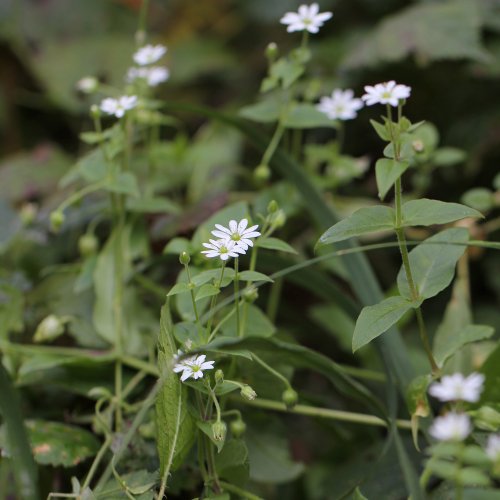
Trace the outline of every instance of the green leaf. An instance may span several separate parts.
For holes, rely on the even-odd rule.
[[[434,347],[433,351],[435,359],[439,366],[443,366],[447,359],[454,355],[457,352],[465,345],[470,343],[488,339],[494,334],[494,328],[486,325],[468,325],[456,334],[444,336],[444,334],[436,335],[434,342]]]
[[[182,282],[174,285],[168,293],[167,296],[170,296],[178,294],[183,293],[189,292],[191,289],[188,283]]]
[[[127,486],[128,491],[134,495],[142,495],[136,499],[138,500],[143,500],[143,494],[151,490],[158,483],[158,474],[149,472],[146,470],[139,470],[130,473],[121,475],[121,478]],[[98,500],[113,500],[118,499],[123,496],[123,486],[114,477],[112,480],[105,484],[103,488],[98,491],[100,492],[93,492]],[[151,491],[151,497],[147,497],[153,499],[153,494]]]
[[[246,310],[245,323],[241,317],[241,327],[245,332],[245,336],[252,337],[271,337],[276,331],[276,327],[258,307],[253,304],[246,304]],[[235,315],[233,315],[225,322],[221,328],[225,336],[232,337],[237,336],[237,328]]]
[[[157,444],[160,463],[160,476],[163,476],[166,470],[174,469],[183,463],[184,459],[189,452],[196,436],[194,420],[188,411],[187,404],[187,388],[181,383],[179,378],[172,370],[173,358],[177,351],[173,338],[173,329],[168,300],[161,311],[158,361],[161,371],[165,375],[165,380],[157,398],[156,405]]]
[[[132,173],[128,172],[119,172],[118,174],[109,180],[106,184],[104,188],[111,192],[133,196],[138,197],[139,195],[139,189],[136,177]]]
[[[195,296],[195,300],[197,301],[207,297],[212,297],[210,296],[218,295],[220,292],[220,288],[214,285],[210,284],[203,284],[197,292]]]
[[[304,129],[322,127],[337,128],[337,122],[327,117],[327,115],[317,110],[314,105],[306,103],[297,103],[291,107],[282,124],[287,128],[300,129]]]
[[[457,475],[457,480],[462,484],[469,486],[486,486],[490,485],[490,480],[488,476],[481,470],[477,468],[471,467],[463,467]]]
[[[388,191],[394,184],[397,179],[406,171],[409,166],[409,162],[408,161],[383,158],[378,160],[375,167],[379,199],[383,200]]]
[[[0,253],[4,251],[21,228],[21,221],[17,212],[15,212],[7,201],[0,199]]]
[[[238,114],[247,119],[261,123],[272,123],[278,121],[280,114],[280,108],[279,101],[274,98],[261,101],[255,104],[243,107]]]
[[[264,238],[260,238],[256,241],[256,245],[260,248],[262,248],[290,253],[297,254],[297,251],[287,243],[284,241],[274,237],[268,237]]]
[[[391,137],[386,125],[375,121],[375,120],[370,119],[370,122],[378,136],[383,140],[386,141],[391,141]]]
[[[483,218],[482,214],[476,210],[460,204],[454,203],[449,203],[435,200],[425,199],[413,200],[409,201],[403,204],[403,227],[416,226],[428,226],[436,224],[444,224],[468,217],[479,218]]]
[[[409,260],[414,283],[421,298],[426,299],[433,297],[446,288],[451,282],[454,276],[456,263],[466,250],[466,244],[469,238],[469,234],[466,228],[452,228],[443,231],[427,239],[421,243],[409,253]],[[411,299],[411,294],[403,265],[398,273],[397,282],[400,294],[407,299]]]
[[[239,273],[239,278],[241,281],[254,282],[258,281],[273,282],[271,278],[264,274],[259,272],[253,271],[243,271]]]
[[[215,460],[216,469],[220,477],[229,480],[233,483],[243,485],[247,482],[249,474],[249,467],[248,450],[244,441],[240,439],[232,439],[226,443],[226,444],[220,453],[216,455]]]
[[[464,193],[461,199],[463,203],[472,207],[478,210],[485,211],[485,212],[490,210],[494,207],[495,203],[494,194],[490,189],[484,188],[473,188]]]
[[[0,359],[0,411],[3,421],[3,426],[6,432],[4,445],[7,444],[9,446],[13,468],[13,475],[17,490],[21,498],[28,500],[37,500],[40,498],[38,492],[38,471],[32,455],[21,411],[19,395],[13,385],[8,374]]]
[[[445,167],[455,165],[464,162],[466,158],[466,153],[461,149],[456,148],[452,147],[442,147],[437,149],[432,156],[432,164],[438,167]]]
[[[178,214],[182,213],[182,208],[177,204],[170,200],[165,198],[152,197],[150,198],[144,198],[136,199],[128,198],[126,206],[128,211],[140,213],[155,213]]]
[[[224,448],[225,440],[215,440],[214,438],[212,426],[215,420],[209,421],[201,421],[197,420],[196,423],[197,427],[207,436],[216,447],[219,454]]]
[[[219,283],[221,274],[221,268],[217,269],[213,269],[201,272],[193,277],[192,276],[192,281],[195,286],[200,286],[210,281],[214,282]],[[235,276],[235,272],[233,268],[225,267],[221,286],[224,287],[233,281]]]
[[[418,305],[401,296],[390,297],[375,305],[364,307],[359,316],[356,322],[355,329],[353,334],[352,345],[353,352],[367,344],[380,335],[384,333],[392,326],[408,311]]]
[[[363,234],[380,231],[386,231],[394,228],[394,209],[384,206],[372,206],[374,207],[361,208],[343,220],[339,222],[327,230],[319,239],[319,244],[328,244],[345,240],[352,237],[359,236]]]

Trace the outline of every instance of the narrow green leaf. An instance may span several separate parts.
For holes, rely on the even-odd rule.
[[[174,469],[181,464],[192,446],[196,435],[194,421],[187,409],[187,388],[181,383],[179,378],[172,370],[173,358],[176,353],[176,349],[173,337],[173,330],[168,301],[161,310],[159,348],[159,355],[158,359],[161,371],[164,375],[165,379],[156,401],[157,444],[160,462],[160,473],[162,477],[166,470]]]
[[[290,253],[297,254],[297,251],[286,242],[277,238],[271,237],[265,238],[258,238],[258,247],[267,249],[280,251]]]
[[[466,228],[452,228],[443,231],[427,239],[411,251],[409,255],[410,265],[414,282],[420,297],[427,299],[436,295],[447,287],[452,281],[455,271],[455,265],[466,249],[466,244],[469,238],[469,234]],[[402,265],[397,278],[398,289],[403,297],[410,299],[411,295],[405,272]]]
[[[370,122],[378,136],[384,141],[390,141],[391,139],[389,132],[387,129],[386,125],[378,122],[374,120],[370,119]]]
[[[328,244],[345,240],[349,238],[372,232],[392,230],[394,227],[394,212],[392,208],[384,206],[372,206],[374,207],[361,208],[343,220],[339,222],[327,230],[319,239],[319,244]]]
[[[287,115],[284,121],[284,126],[288,128],[299,129],[303,129],[323,127],[336,128],[338,122],[329,118],[323,113],[317,110],[314,105],[306,103],[299,103],[294,105]]]
[[[434,341],[434,357],[439,366],[443,366],[446,360],[460,350],[463,346],[473,342],[489,339],[494,333],[494,328],[486,325],[468,325],[456,334],[451,336],[447,336],[441,335],[436,337]]]
[[[416,305],[404,297],[398,296],[394,297],[390,297],[375,305],[364,307],[356,323],[352,343],[353,352],[354,352],[385,332],[399,320],[404,314]]]
[[[377,187],[378,187],[378,194],[381,200],[383,200],[385,196],[394,184],[397,179],[406,171],[409,166],[409,161],[399,161],[392,159],[383,158],[378,160],[375,167]]]
[[[215,281],[218,283],[220,279],[221,271],[220,269],[210,269],[212,270],[203,271],[192,278],[192,281],[197,287],[202,285],[211,281]],[[224,270],[223,280],[221,286],[226,286],[234,279],[235,273],[234,269],[227,267]]]
[[[408,201],[403,206],[403,227],[412,226],[428,226],[436,224],[444,224],[468,217],[479,218],[483,218],[482,214],[476,210],[461,204],[444,202],[436,200],[427,199],[423,199]]]
[[[244,271],[239,273],[239,278],[241,281],[254,282],[259,281],[274,282],[271,278],[264,274],[259,272],[253,271]]]
[[[209,297],[216,295],[220,293],[220,289],[216,286],[211,284],[203,284],[197,292],[195,298],[196,301],[200,300],[204,298]]]
[[[245,322],[241,319],[242,324],[241,327],[245,331],[245,335],[249,337],[271,337],[276,332],[276,328],[274,325],[262,311],[260,308],[253,304],[248,304],[246,307],[246,311]],[[230,337],[231,336],[236,337],[238,334],[235,314],[222,326],[222,330],[226,336]]]
[[[174,285],[168,293],[167,296],[170,296],[178,294],[183,293],[189,292],[190,290],[189,284],[184,282],[182,282]]]
[[[103,188],[111,192],[133,196],[138,197],[139,195],[139,189],[136,177],[132,173],[128,172],[119,172],[114,178],[110,179]]]

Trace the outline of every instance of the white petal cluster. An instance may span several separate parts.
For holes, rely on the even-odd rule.
[[[126,111],[133,109],[137,104],[137,96],[133,95],[131,96],[123,96],[117,99],[111,98],[106,98],[102,101],[100,105],[100,109],[104,112],[108,114],[113,115],[119,118],[123,117]]]
[[[280,23],[288,26],[287,27],[287,32],[303,31],[307,31],[311,33],[317,33],[320,27],[322,27],[325,21],[329,20],[334,15],[330,12],[319,13],[319,6],[316,2],[310,5],[301,5],[298,10],[298,12],[288,12],[281,18]]]
[[[149,68],[141,67],[140,68],[134,67],[129,68],[127,73],[126,80],[131,83],[138,79],[145,80],[149,86],[156,86],[163,82],[167,81],[170,75],[169,71],[166,67],[154,66]]]
[[[256,238],[262,234],[257,231],[258,225],[248,227],[248,219],[243,219],[238,222],[234,220],[229,221],[229,228],[219,224],[215,224],[216,229],[211,232],[218,240],[209,239],[209,243],[203,243],[203,246],[209,249],[201,252],[210,258],[218,257],[222,260],[227,260],[231,257],[235,258],[246,253],[249,247],[253,246],[252,238]]]
[[[157,62],[167,51],[166,47],[162,45],[145,45],[136,51],[133,56],[134,61],[139,65],[142,66],[153,64]]]
[[[450,412],[445,415],[436,418],[429,430],[431,436],[440,441],[463,441],[471,433],[472,429],[470,418],[466,415],[453,412]]]
[[[486,449],[486,453],[491,460],[496,462],[500,460],[500,434],[491,434],[488,438]]]
[[[327,115],[327,117],[333,120],[337,119],[344,120],[354,119],[357,115],[357,111],[363,107],[363,101],[358,98],[354,98],[354,92],[350,89],[345,90],[335,89],[330,96],[326,96],[321,98],[319,103],[316,107],[319,111]]]
[[[485,379],[484,375],[477,373],[473,373],[466,377],[459,373],[443,376],[440,381],[432,384],[429,388],[429,394],[444,402],[451,401],[460,401],[475,402],[479,401]]]
[[[365,86],[364,89],[366,93],[361,97],[366,103],[367,107],[376,104],[388,104],[394,107],[397,107],[400,101],[409,97],[411,93],[411,87],[397,83],[393,80],[392,81],[377,84],[374,86]]]
[[[206,361],[206,355],[201,355],[195,356],[188,357],[176,363],[173,369],[174,373],[182,373],[180,379],[182,382],[190,378],[196,379],[203,378],[204,374],[203,371],[206,370],[213,369],[214,361]],[[178,351],[178,355],[174,357],[175,361],[179,359],[179,353],[183,354],[182,351]]]

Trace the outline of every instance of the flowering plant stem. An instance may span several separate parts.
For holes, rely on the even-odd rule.
[[[210,337],[212,325],[214,314],[213,315],[213,310],[216,304],[217,299],[217,295],[213,295],[211,301],[209,312],[209,318],[206,331],[205,338],[207,344]],[[225,266],[226,263],[223,260],[222,264],[220,278],[217,286],[220,291],[220,288],[222,284],[224,274]]]
[[[258,356],[253,353],[252,354],[252,359],[256,361],[259,364],[266,370],[282,381],[287,389],[292,389],[290,382],[280,373],[274,369],[265,362]]]
[[[398,177],[394,184],[395,206],[395,229],[403,265],[409,288],[412,301],[416,302],[419,298],[419,293],[414,281],[411,268],[405,234],[404,233],[402,211],[402,182],[401,177]],[[425,324],[420,306],[415,309],[421,341],[430,363],[432,371],[434,375],[438,374],[440,370],[433,356]],[[388,103],[387,108],[391,140],[393,147],[395,161],[400,161],[400,146],[399,137],[396,138],[393,125],[391,108]],[[401,121],[402,112],[401,103],[398,107],[398,120]]]
[[[239,258],[234,258],[234,268],[235,272],[234,283],[234,295],[235,299],[234,301],[235,305],[236,321],[236,326],[237,336],[240,337],[244,334],[241,328],[240,317],[240,307],[239,284]]]

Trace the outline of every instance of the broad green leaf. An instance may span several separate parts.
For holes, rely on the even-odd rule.
[[[240,305],[240,314],[241,328],[245,331],[245,336],[252,337],[271,337],[276,332],[276,328],[263,312],[256,305],[250,304]],[[237,336],[236,316],[233,314],[228,321],[225,322],[221,328],[225,336],[232,337]],[[246,307],[246,315],[243,313]]]
[[[432,156],[432,164],[438,167],[444,167],[458,164],[464,162],[466,158],[466,153],[461,149],[456,148],[452,147],[441,147],[436,150]]]
[[[286,89],[300,77],[303,73],[305,69],[304,65],[291,59],[282,58],[277,61],[273,63],[270,69],[270,76],[272,79],[276,79],[282,82],[282,86]]]
[[[459,258],[464,254],[469,236],[467,229],[463,228],[452,228],[444,230],[421,243],[409,253],[409,260],[414,283],[420,298],[427,299],[433,297],[446,288],[452,281],[455,271],[455,266]],[[403,265],[398,273],[397,282],[400,294],[407,299],[411,299],[411,294]]]
[[[490,486],[491,482],[487,474],[478,468],[472,467],[463,467],[457,475],[457,478],[460,483],[469,486]]]
[[[462,202],[478,210],[485,211],[485,212],[490,210],[494,207],[495,203],[494,193],[490,189],[478,187],[471,189],[464,193],[461,199]]]
[[[297,254],[297,251],[286,242],[277,238],[271,237],[264,238],[260,238],[256,241],[256,245],[260,248],[262,248],[290,253]]]
[[[489,339],[494,333],[494,328],[486,325],[468,325],[457,333],[446,336],[444,334],[436,335],[434,342],[434,348],[433,352],[435,359],[439,366],[443,366],[447,359],[454,355],[457,352],[465,345],[483,340]]]
[[[128,195],[136,197],[140,196],[139,195],[139,189],[137,181],[135,175],[129,172],[118,172],[118,174],[114,176],[108,181],[106,182],[105,189],[111,192]]]
[[[326,127],[337,128],[337,122],[329,118],[323,113],[317,110],[314,105],[306,103],[297,103],[290,108],[283,122],[284,126],[288,128],[299,129],[304,129],[322,127]]]
[[[402,211],[403,211],[402,227],[419,226],[427,226],[437,224],[444,224],[468,217],[479,218],[483,217],[481,213],[476,210],[460,204],[454,203],[449,203],[436,200],[425,199],[413,200],[404,203]]]
[[[183,293],[189,292],[191,289],[188,283],[182,282],[175,284],[168,293],[167,296],[170,296],[178,294]]]
[[[239,273],[239,278],[241,281],[254,282],[258,281],[273,282],[271,278],[264,274],[259,272],[253,271],[243,271]]]
[[[196,292],[195,299],[197,301],[207,297],[212,297],[210,296],[218,295],[220,292],[220,288],[212,284],[206,284],[202,285],[198,291]]]
[[[408,161],[383,158],[378,160],[375,167],[377,185],[379,198],[383,200],[388,191],[389,191],[399,177],[406,171],[409,166],[409,162]]]
[[[279,101],[276,98],[264,100],[252,105],[246,106],[240,110],[239,115],[247,119],[263,123],[270,123],[275,122],[279,119],[280,111]]]
[[[127,209],[132,212],[145,213],[155,213],[178,214],[182,212],[181,206],[166,198],[152,197],[150,198],[143,198],[137,199],[129,198],[126,205]]]
[[[21,410],[21,404],[19,396],[11,381],[9,376],[0,359],[0,413],[5,431],[5,438],[4,445],[9,446],[13,469],[13,476],[17,491],[22,498],[28,500],[38,500],[40,497],[38,493],[38,470],[33,459]]]
[[[242,486],[247,482],[249,474],[249,467],[248,450],[243,439],[231,439],[226,444],[220,453],[215,456],[215,464],[219,477],[229,480],[233,483]]]
[[[339,222],[327,230],[319,239],[319,244],[329,244],[345,240],[349,238],[372,232],[392,230],[394,227],[394,212],[392,208],[384,206],[372,206],[374,207],[361,208],[343,220]]]
[[[385,123],[383,124],[371,119],[370,118],[370,122],[377,134],[382,140],[386,141],[390,141],[391,139],[389,132]]]
[[[215,422],[215,420],[207,421],[201,421],[197,420],[196,423],[197,427],[207,436],[216,447],[219,454],[223,449],[225,444],[225,440],[217,440],[214,438],[212,426]]]
[[[164,474],[166,470],[172,470],[182,464],[192,445],[196,436],[194,420],[188,410],[187,405],[187,388],[181,383],[179,378],[172,370],[173,358],[177,351],[173,338],[173,329],[168,300],[161,310],[159,346],[159,363],[161,372],[165,378],[163,384],[156,401],[156,411],[157,445],[160,463],[160,477]]]
[[[390,297],[375,305],[364,307],[359,316],[356,323],[352,341],[352,348],[354,352],[385,332],[392,326],[409,310],[419,305],[413,303],[404,297],[398,296]]]
[[[158,474],[149,472],[146,470],[139,470],[131,473],[121,475],[121,478],[127,486],[129,492],[135,495],[142,495],[136,499],[138,500],[147,500],[143,495],[150,490],[158,483]],[[118,499],[123,496],[123,486],[114,478],[103,486],[104,487],[94,494],[97,500],[113,500]],[[147,497],[153,499],[153,492],[151,491],[151,497]]]

